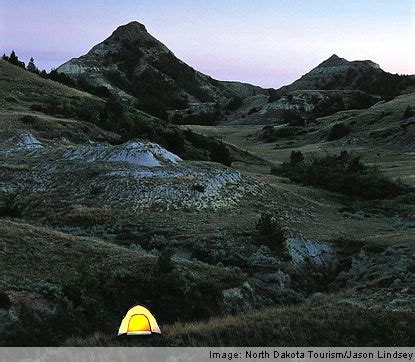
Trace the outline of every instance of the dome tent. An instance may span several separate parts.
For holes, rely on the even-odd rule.
[[[119,328],[118,336],[123,335],[150,335],[154,333],[161,334],[160,329],[155,318],[150,311],[146,308],[140,305],[137,305],[129,309],[127,313],[123,319]]]

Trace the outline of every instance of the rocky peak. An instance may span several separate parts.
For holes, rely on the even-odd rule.
[[[350,62],[343,58],[338,57],[336,54],[334,54],[326,60],[321,63],[317,68],[328,67],[332,67],[348,65]]]
[[[366,60],[361,62],[366,65],[375,69],[381,69],[379,64],[376,63],[370,60]]]
[[[114,32],[120,32],[139,31],[145,31],[147,32],[145,25],[137,21],[132,21],[124,25],[120,25]]]
[[[122,41],[133,42],[140,41],[140,42],[144,41],[148,42],[149,41],[156,43],[158,41],[148,33],[146,27],[142,24],[136,21],[134,21],[127,24],[119,26],[111,35],[106,41],[109,42],[118,42]]]

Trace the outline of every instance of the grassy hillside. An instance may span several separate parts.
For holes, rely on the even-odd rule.
[[[225,288],[238,286],[243,280],[243,275],[236,270],[211,266],[197,262],[175,261],[173,265],[173,271],[166,274],[160,268],[157,255],[152,255],[143,251],[130,249],[93,238],[79,237],[43,227],[35,227],[25,223],[1,219],[0,224],[0,272],[2,276],[0,286],[1,345],[58,345],[71,335],[86,335],[92,330],[112,332],[117,329],[119,323],[127,309],[133,304],[140,303],[152,306],[153,311],[163,323],[170,322],[179,317],[183,320],[210,315],[215,310],[220,309],[220,291]],[[210,297],[201,299],[201,293],[211,288]],[[27,329],[28,322],[32,328]]]
[[[173,125],[136,109],[121,100],[103,99],[53,81],[42,78],[38,75],[31,73],[0,59],[0,81],[2,85],[0,92],[0,135],[5,139],[12,136],[20,129],[29,130],[37,136],[58,141],[64,138],[76,143],[84,143],[90,140],[103,142],[118,143],[135,138],[141,138],[158,143],[185,159],[202,160],[210,160],[226,164],[236,161],[251,163],[263,163],[261,159],[235,148],[228,148],[216,140],[190,132],[185,132]]]
[[[162,328],[163,336],[146,342],[154,346],[182,346],[191,347],[228,346],[254,347],[271,346],[320,346],[324,347],[337,346],[366,346],[411,346],[414,342],[414,313],[389,312],[379,309],[373,309],[367,310],[350,304],[334,302],[332,297],[318,302],[311,302],[298,306],[271,308],[249,312],[241,315],[213,318],[207,322],[185,323],[178,323]],[[144,342],[139,339],[120,340],[111,335],[98,333],[83,339],[70,339],[65,342],[66,346],[141,346]]]
[[[373,197],[364,198],[333,186],[333,182],[313,182],[306,182],[297,175],[306,167],[308,176],[330,171],[343,182],[348,170],[356,171],[354,181],[367,172],[372,182],[364,185],[371,188],[381,181],[391,186],[397,177],[413,187],[413,115],[406,109],[414,103],[414,94],[409,94],[364,110],[349,110],[295,124],[289,123],[273,127],[227,127],[175,126],[137,110],[132,106],[113,98],[102,99],[42,78],[0,60],[0,345],[162,345],[177,346],[236,345],[301,345],[342,346],[413,345],[415,262],[414,196],[411,188],[403,187],[396,192],[386,195],[365,191]],[[120,322],[128,308],[137,303],[147,305],[156,316],[163,332],[160,338],[116,340],[115,335]],[[340,161],[333,172],[329,161],[326,169],[308,160],[343,151],[352,152],[346,168]],[[287,163],[294,174],[272,175],[271,167]],[[301,167],[292,167],[292,151],[301,152]],[[160,146],[136,140],[137,138],[157,142]],[[356,154],[362,155],[361,164],[353,161]],[[180,156],[182,161],[161,146]]]

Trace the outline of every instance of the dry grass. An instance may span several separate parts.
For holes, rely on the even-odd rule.
[[[274,143],[265,143],[261,138],[262,126],[183,126],[206,135],[216,137],[250,152],[276,165],[289,160],[292,150],[300,150],[307,158],[313,155],[324,156],[328,153],[336,154],[345,149],[356,155],[362,155],[362,160],[365,164],[378,166],[385,175],[392,178],[399,178],[408,185],[415,186],[415,153],[409,150],[415,147],[414,138],[407,139],[413,130],[402,130],[399,125],[402,121],[402,115],[407,105],[415,103],[415,94],[409,94],[371,109],[365,110],[340,112],[328,117],[319,119],[317,123],[305,128],[311,132],[303,136],[280,142],[277,149]],[[362,240],[369,243],[392,244],[402,243],[414,248],[415,228],[407,228],[397,225],[391,216],[401,213],[399,208],[404,208],[404,218],[413,215],[413,203],[402,204],[399,200],[389,205],[377,205],[373,208],[383,211],[357,220],[338,211],[349,201],[338,195],[315,188],[288,183],[286,179],[269,175],[270,169],[255,165],[233,164],[244,173],[272,185],[275,191],[274,195],[279,201],[279,205],[290,217],[288,224],[290,232],[303,234],[308,237],[323,240],[340,238]],[[355,122],[352,138],[358,139],[357,143],[348,144],[347,138],[334,142],[327,142],[323,132],[330,130],[331,126],[340,121]],[[390,139],[374,139],[368,136],[373,130],[386,128],[393,129],[397,127],[399,131]],[[357,208],[366,206],[357,204]],[[313,127],[317,131],[310,131]]]
[[[367,310],[353,305],[335,302],[335,298],[329,298],[321,301],[294,306],[280,307],[274,307],[245,313],[241,315],[216,317],[206,321],[187,323],[176,323],[172,325],[161,326],[163,336],[150,339],[131,338],[118,339],[113,335],[96,333],[86,338],[74,338],[66,341],[65,345],[72,346],[139,346],[148,345],[200,347],[207,346],[352,346],[404,346],[413,344],[415,333],[415,314],[392,312],[388,312],[378,309]]]
[[[68,224],[79,225],[85,225],[83,224],[91,225],[98,224],[112,220],[116,219],[112,209],[111,205],[104,205],[101,207],[93,207],[80,204],[72,204],[70,211],[67,215]]]

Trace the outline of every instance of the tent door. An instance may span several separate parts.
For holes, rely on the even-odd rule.
[[[136,335],[151,334],[151,329],[150,324],[148,319],[145,315],[141,314],[136,314],[132,316],[131,315],[128,326],[128,335]]]

